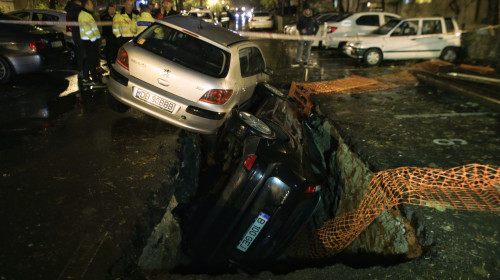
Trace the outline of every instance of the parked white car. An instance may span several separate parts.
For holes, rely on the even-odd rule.
[[[209,23],[218,24],[218,22],[214,15],[214,14],[211,10],[207,9],[203,9],[195,8],[191,10],[190,10],[187,15],[189,16],[198,18],[204,21]]]
[[[320,35],[324,34],[325,22],[330,21],[334,21],[342,15],[336,12],[326,12],[324,13],[320,13],[313,16],[315,16],[319,26],[317,32],[315,33]],[[299,33],[296,27],[297,22],[294,22],[289,24],[285,25],[283,30],[285,34],[294,35],[299,35]],[[322,41],[319,39],[313,41],[312,47],[322,47]]]
[[[359,12],[361,13],[346,14],[334,21],[330,21],[326,22],[322,33],[318,33],[318,35],[322,35],[326,39],[323,39],[322,44],[325,48],[339,48],[341,51],[347,40],[341,37],[349,37],[367,35],[382,25],[394,18],[400,18],[400,16],[396,14],[385,12]]]
[[[346,55],[364,62],[368,65],[378,65],[384,60],[429,59],[440,58],[445,61],[452,62],[456,61],[460,45],[460,38],[461,32],[458,27],[457,23],[454,19],[445,17],[426,17],[424,18],[393,19],[386,24],[375,31],[369,36],[361,37],[359,41],[352,41],[347,43],[343,50]]]
[[[273,19],[272,15],[268,12],[262,11],[254,11],[251,17],[248,22],[250,31],[251,30],[256,29],[272,29],[273,27]]]

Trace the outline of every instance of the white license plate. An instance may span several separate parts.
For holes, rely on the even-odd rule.
[[[62,45],[63,45],[61,41],[53,41],[55,42],[51,42],[51,45],[53,48],[62,47]]]
[[[261,231],[264,226],[267,222],[269,218],[269,215],[265,214],[266,213],[261,212],[254,222],[248,229],[241,240],[237,248],[238,249],[244,252],[246,252],[248,248],[249,248]]]
[[[139,99],[147,103],[155,106],[168,112],[173,113],[174,110],[176,105],[175,103],[171,102],[164,98],[154,93],[149,92],[139,88],[136,92],[134,96]]]

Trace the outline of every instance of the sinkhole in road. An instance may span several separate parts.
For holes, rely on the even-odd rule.
[[[273,261],[264,263],[236,264],[230,262],[214,263],[210,260],[194,260],[185,252],[181,251],[175,262],[165,269],[173,273],[186,274],[197,274],[201,273],[216,274],[240,272],[253,273],[264,271],[281,274],[309,267],[322,267],[339,263],[355,268],[364,268],[372,266],[389,266],[409,261],[420,256],[433,245],[433,237],[420,222],[412,207],[396,207],[383,214],[369,226],[351,243],[345,245],[343,251],[337,252],[323,247],[316,231],[325,223],[347,209],[355,209],[359,204],[361,194],[365,193],[369,182],[369,167],[348,146],[328,121],[321,117],[316,116],[312,121],[312,138],[319,153],[312,156],[317,156],[322,163],[325,171],[325,182],[321,191],[322,199],[315,212],[305,227],[301,229],[283,253]],[[182,220],[191,213],[190,203],[194,200],[206,199],[214,185],[214,181],[220,171],[220,165],[206,165],[211,160],[200,137],[187,133],[184,138],[180,154],[182,161],[177,184],[183,188],[176,188],[175,195],[178,206],[172,211],[183,232]],[[346,234],[333,231],[331,235]],[[212,221],[217,223],[222,221]]]

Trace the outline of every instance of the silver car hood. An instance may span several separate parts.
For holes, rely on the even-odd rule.
[[[150,52],[140,47],[129,44],[126,48],[129,58],[129,71],[130,75],[149,84],[173,94],[193,102],[198,102],[201,97],[210,89],[215,89],[224,88],[224,79],[215,78],[205,75]]]

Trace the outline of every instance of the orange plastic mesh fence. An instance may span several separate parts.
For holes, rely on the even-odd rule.
[[[342,214],[324,223],[317,231],[317,235],[311,239],[310,254],[314,257],[328,257],[343,250],[366,228],[379,216],[393,207],[403,203],[422,206],[438,207],[461,210],[496,212],[500,211],[500,167],[492,167],[487,165],[471,164],[446,170],[427,168],[404,167],[382,171],[376,174],[370,182],[369,187],[356,210]]]

